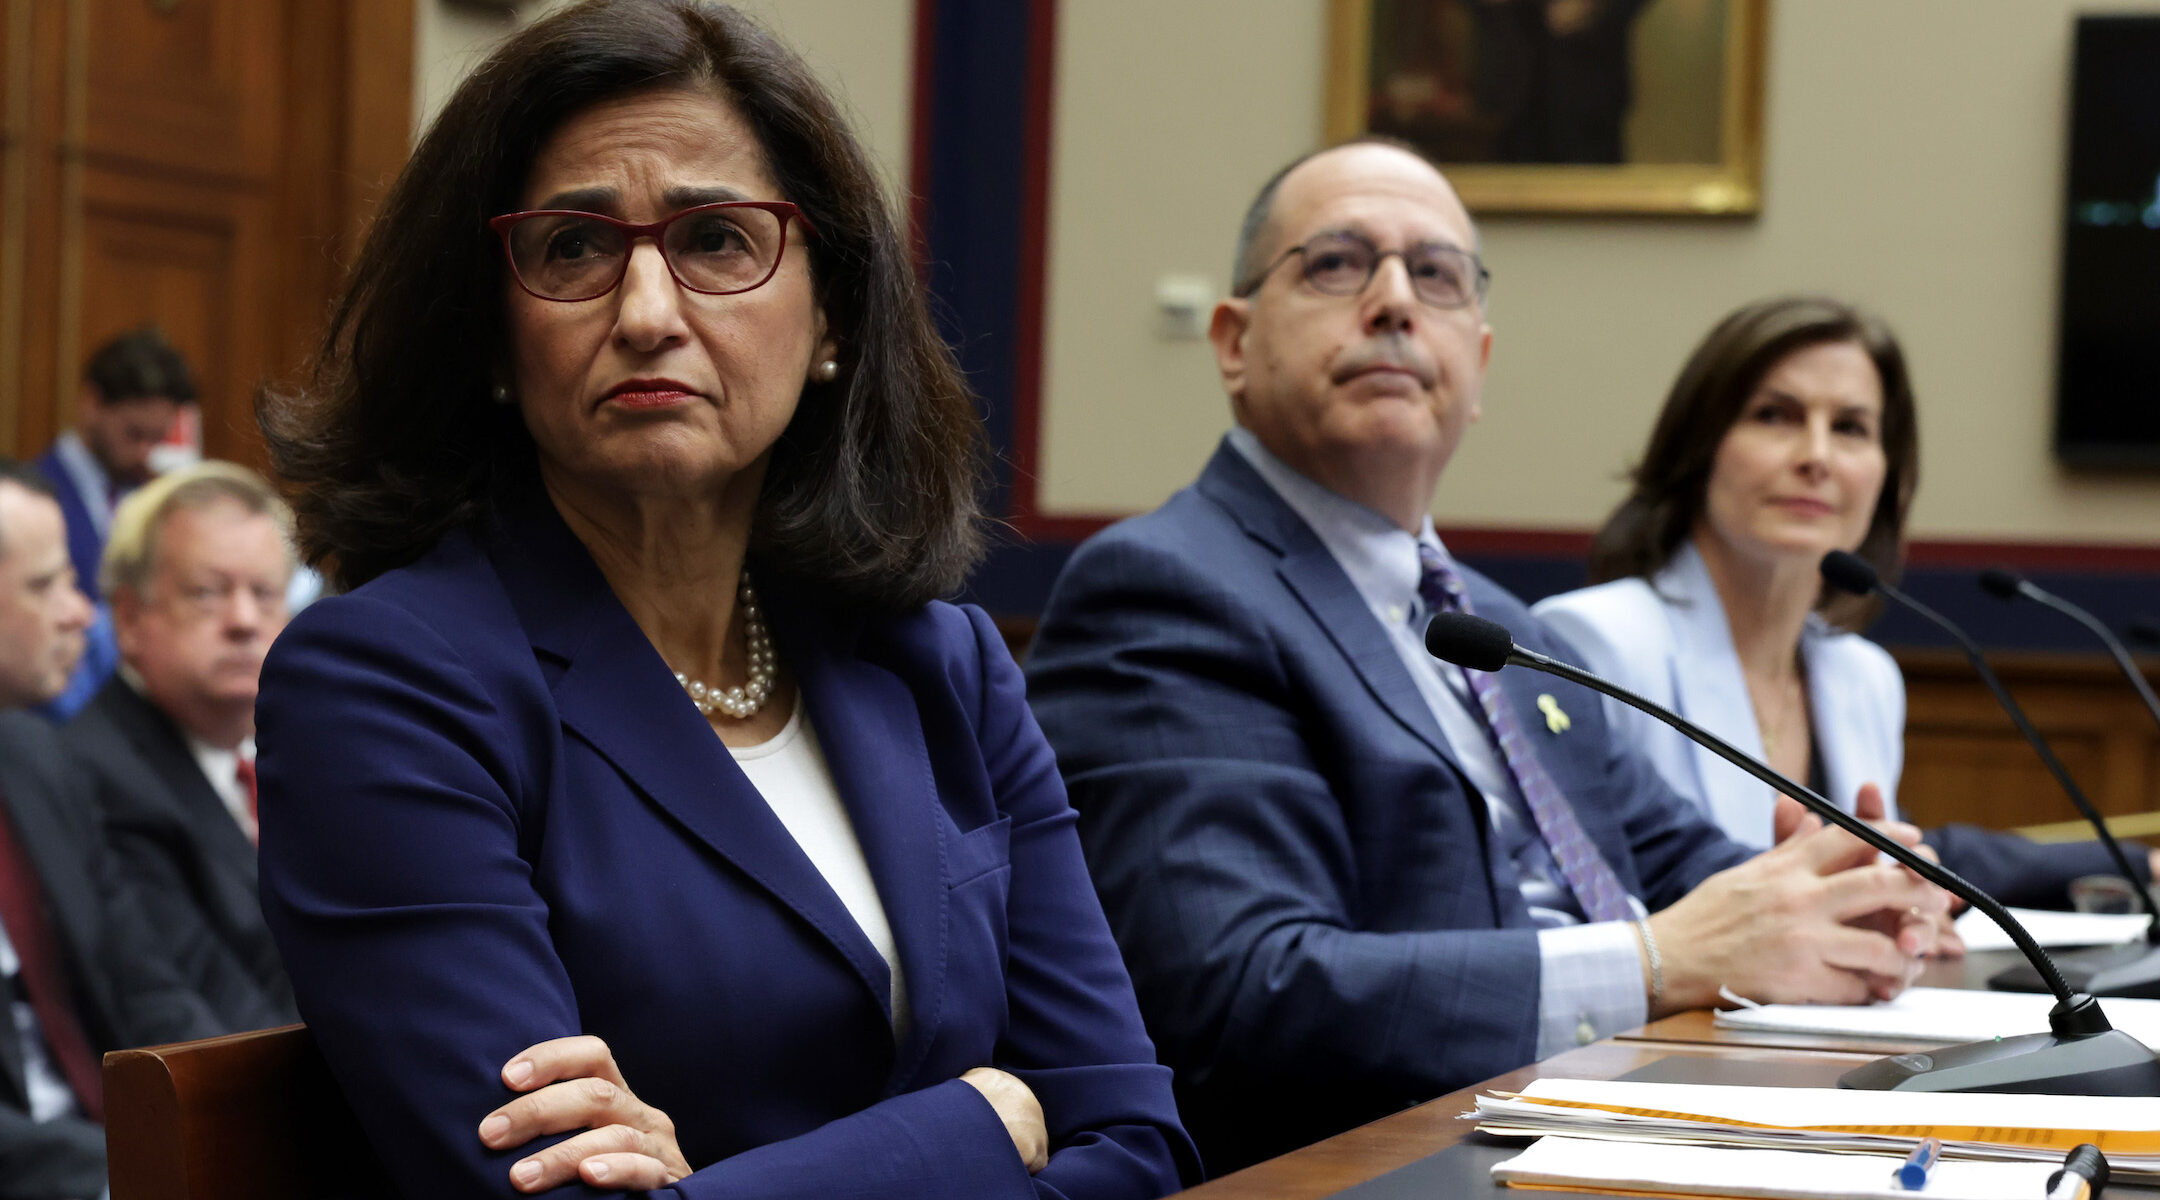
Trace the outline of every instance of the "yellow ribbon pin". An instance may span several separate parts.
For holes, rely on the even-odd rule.
[[[1566,733],[1571,727],[1571,720],[1551,694],[1540,694],[1537,698],[1537,707],[1544,713],[1548,730],[1554,734]]]

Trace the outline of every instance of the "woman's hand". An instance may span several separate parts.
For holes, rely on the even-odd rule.
[[[510,1170],[511,1181],[521,1192],[537,1192],[578,1180],[612,1190],[643,1190],[673,1184],[691,1172],[676,1142],[674,1125],[666,1113],[641,1102],[630,1090],[604,1041],[594,1036],[576,1036],[539,1043],[517,1054],[502,1070],[504,1084],[523,1094],[486,1117],[479,1127],[480,1140],[491,1149],[511,1149],[542,1136],[582,1129],[587,1131],[518,1161]]]
[[[1044,1169],[1048,1159],[1048,1139],[1045,1121],[1039,1102],[1027,1085],[1014,1076],[995,1068],[977,1067],[964,1073],[960,1079],[982,1093],[1002,1121],[1020,1157],[1031,1174]]]

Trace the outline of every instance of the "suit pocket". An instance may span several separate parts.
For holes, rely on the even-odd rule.
[[[1010,815],[1001,815],[993,822],[958,835],[949,844],[946,860],[948,887],[955,888],[1009,866],[1009,843],[1011,820]]]

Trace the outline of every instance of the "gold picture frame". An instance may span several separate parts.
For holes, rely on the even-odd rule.
[[[1467,206],[1475,213],[1641,214],[1747,216],[1758,212],[1761,204],[1762,100],[1769,0],[1689,0],[1693,9],[1722,4],[1723,33],[1718,65],[1717,127],[1700,141],[1716,149],[1693,160],[1599,164],[1454,161],[1413,135],[1407,139],[1425,146],[1442,164]],[[1371,78],[1375,54],[1372,38],[1376,5],[1414,3],[1420,0],[1330,0],[1326,111],[1328,141],[1334,142],[1373,131],[1375,95]],[[1422,0],[1438,8],[1491,4],[1492,0]],[[1551,0],[1511,0],[1515,3],[1547,3]]]

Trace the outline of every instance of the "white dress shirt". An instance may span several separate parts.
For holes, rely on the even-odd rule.
[[[1559,881],[1557,865],[1530,820],[1519,790],[1473,701],[1461,669],[1438,661],[1425,650],[1421,633],[1430,614],[1418,593],[1421,540],[1447,556],[1428,516],[1416,537],[1374,511],[1338,495],[1303,476],[1270,453],[1249,430],[1233,427],[1228,441],[1313,531],[1353,584],[1389,638],[1469,779],[1484,799],[1498,846],[1518,864],[1523,898],[1540,930],[1539,1058],[1644,1024],[1648,1012],[1639,939],[1633,926],[1623,922],[1585,923],[1580,904]],[[1630,899],[1639,916],[1645,912],[1638,898]]]
[[[255,756],[255,745],[252,737],[243,740],[236,749],[222,749],[186,733],[185,739],[198,766],[228,812],[252,841],[257,840],[257,816],[251,811],[246,791],[239,781],[238,766],[243,759],[252,761]]]
[[[799,696],[787,724],[774,738],[752,747],[729,747],[731,755],[841,901],[889,967],[893,1022],[896,1038],[905,1037],[909,1012],[903,971],[895,939],[858,838],[821,749],[812,723],[805,718],[805,705]]]

